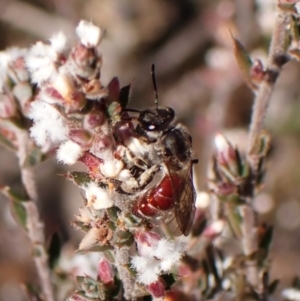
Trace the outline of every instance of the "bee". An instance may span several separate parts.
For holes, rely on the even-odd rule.
[[[192,139],[186,127],[181,124],[173,125],[175,116],[174,110],[169,107],[162,107],[158,106],[158,95],[156,82],[154,64],[151,70],[155,96],[155,108],[142,111],[124,109],[127,111],[137,112],[139,116],[131,118],[131,121],[136,121],[135,132],[136,137],[140,137],[140,139],[134,138],[134,145],[131,145],[132,140],[126,144],[134,156],[141,158],[148,167],[141,173],[137,177],[145,178],[144,174],[150,177],[144,182],[149,186],[144,186],[140,187],[141,192],[137,198],[132,210],[135,215],[145,218],[151,218],[163,215],[168,216],[168,223],[175,225],[176,229],[172,228],[175,235],[180,235],[182,234],[186,236],[190,233],[194,218],[196,193],[193,183],[193,164],[197,163],[197,160],[193,159],[192,143]],[[143,144],[141,147],[136,147],[137,142]],[[148,168],[156,171],[149,174]],[[169,222],[175,219],[176,223]],[[172,214],[168,214],[171,210]]]

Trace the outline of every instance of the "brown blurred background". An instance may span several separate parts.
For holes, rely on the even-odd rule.
[[[196,155],[200,161],[196,170],[197,183],[201,192],[206,190],[207,164],[211,156],[213,135],[221,130],[233,143],[241,148],[245,147],[253,97],[252,93],[245,84],[235,62],[231,43],[230,32],[242,42],[251,53],[253,58],[259,58],[265,61],[275,15],[274,10],[275,0],[66,0],[0,0],[0,50],[13,46],[27,47],[39,40],[45,41],[55,32],[64,31],[71,39],[75,38],[74,30],[79,20],[84,19],[92,21],[107,30],[107,35],[101,46],[103,57],[102,81],[106,85],[112,77],[118,76],[122,86],[133,82],[133,91],[130,107],[143,108],[153,105],[154,97],[150,74],[150,65],[155,62],[160,104],[173,107],[176,111],[178,119],[190,128],[194,141]],[[267,126],[272,135],[272,150],[269,158],[266,185],[254,204],[261,215],[261,219],[275,224],[275,236],[271,255],[274,260],[271,277],[277,277],[287,284],[300,270],[300,117],[300,68],[298,63],[290,62],[284,68],[277,85],[268,114]],[[53,160],[49,160],[37,168],[36,172],[40,196],[40,210],[46,225],[46,232],[49,238],[54,232],[59,233],[62,242],[76,245],[79,241],[79,233],[73,230],[69,224],[82,201],[79,191],[59,176],[64,170]],[[30,250],[26,236],[20,227],[16,225],[10,214],[7,200],[0,196],[0,300],[25,300],[18,286],[18,282],[34,279],[35,273],[30,257]],[[18,186],[20,181],[16,159],[6,150],[0,147],[0,185]]]

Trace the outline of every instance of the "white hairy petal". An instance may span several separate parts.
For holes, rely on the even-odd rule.
[[[57,152],[57,157],[58,161],[68,165],[71,165],[77,162],[77,161],[81,156],[83,152],[82,148],[76,143],[72,141],[67,141],[60,145],[60,146]]]

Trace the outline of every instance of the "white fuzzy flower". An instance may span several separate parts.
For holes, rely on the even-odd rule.
[[[138,249],[140,256],[136,256],[132,257],[131,263],[133,267],[138,273],[138,281],[146,285],[153,283],[158,280],[158,276],[163,272],[170,272],[173,266],[178,263],[187,245],[182,241],[170,241],[166,239],[160,238],[157,234],[148,232],[142,233],[136,233]]]
[[[44,146],[47,142],[48,139],[55,143],[63,141],[67,139],[68,129],[66,122],[59,112],[53,107],[49,104],[37,100],[32,103],[30,112],[29,117],[34,120],[34,125],[31,127],[30,132],[31,137],[35,139],[36,143],[41,146]]]
[[[58,57],[56,51],[49,45],[44,44],[41,42],[36,43],[29,51],[28,55],[26,57],[26,64],[31,74],[32,80],[35,83],[39,85],[44,82],[53,80],[57,74],[55,63]]]
[[[158,277],[160,272],[159,261],[153,258],[149,258],[140,256],[134,256],[131,261],[132,265],[138,273],[138,282],[148,285],[158,280]]]
[[[182,256],[185,246],[183,243],[177,241],[173,243],[169,243],[169,247],[168,245],[162,246],[164,247],[158,245],[157,252],[158,255],[160,251],[161,253],[161,261],[160,266],[161,270],[166,272],[170,271],[172,267],[178,263]],[[162,249],[166,247],[166,250]]]
[[[82,20],[79,24],[76,29],[76,33],[80,40],[83,45],[89,48],[95,47],[99,45],[104,35],[104,31],[102,30],[91,22],[86,21]]]
[[[83,152],[83,149],[76,143],[72,141],[67,141],[63,143],[62,143],[59,148],[57,152],[57,157],[58,161],[68,165],[71,165],[77,162],[77,161],[81,156]]]
[[[100,165],[100,172],[105,176],[110,178],[114,178],[117,177],[120,172],[123,168],[124,166],[123,162],[114,158],[109,159],[111,160],[104,160],[103,164]]]
[[[51,46],[55,52],[61,53],[65,50],[66,46],[66,36],[61,32],[58,33],[52,36],[52,38],[50,40]]]
[[[88,186],[84,188],[86,194],[86,198],[88,202],[88,206],[92,206],[95,210],[99,210],[111,207],[113,204],[111,197],[108,190],[100,187],[95,183],[91,182]]]

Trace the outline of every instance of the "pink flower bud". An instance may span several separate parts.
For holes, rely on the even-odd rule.
[[[91,135],[88,131],[79,129],[75,129],[69,131],[68,135],[70,139],[71,140],[79,145],[83,148],[87,149],[91,146],[92,142],[92,137]]]
[[[160,235],[154,232],[142,230],[137,230],[134,235],[135,240],[138,246],[138,249],[141,256],[148,256],[152,249],[155,249],[158,243],[161,239]]]
[[[253,64],[250,71],[251,78],[256,82],[259,83],[264,79],[265,73],[263,65],[261,61],[262,60],[256,59]]]
[[[83,85],[83,91],[85,94],[86,98],[94,100],[98,100],[107,96],[108,94],[108,90],[105,86],[104,88],[99,80],[100,79],[93,79]]]
[[[64,99],[60,92],[53,87],[49,85],[40,92],[40,98],[44,100],[44,101],[48,103],[59,104],[61,105],[63,103]]]
[[[236,152],[236,150],[228,140],[221,134],[216,134],[214,142],[215,142],[216,156],[217,164],[221,166],[224,170],[224,172],[229,173],[234,176],[238,175],[239,174],[238,165],[238,160]]]
[[[98,267],[98,276],[101,281],[105,284],[110,284],[114,282],[113,276],[113,272],[112,267],[110,263],[107,259],[103,258],[99,260]]]
[[[156,282],[149,284],[151,285],[146,285],[146,288],[148,292],[150,292],[151,295],[156,298],[163,298],[165,295],[165,284],[162,279],[159,278]]]
[[[102,60],[101,56],[96,53],[94,49],[85,47],[84,45],[80,44],[74,48],[74,49],[71,55],[72,62],[75,68],[74,68],[73,72],[74,72],[76,76],[81,77],[79,78],[90,80],[95,78],[99,78],[100,74],[100,69],[102,64]]]
[[[88,130],[94,130],[95,128],[100,126],[103,125],[106,119],[104,114],[102,111],[98,110],[99,111],[93,111],[85,115],[83,123],[83,127]]]
[[[87,167],[92,175],[96,177],[100,175],[99,172],[99,167],[102,162],[102,160],[98,158],[89,152],[88,151],[84,153],[82,157],[80,157],[78,161],[80,161],[84,163]]]
[[[131,137],[133,137],[134,133],[134,131],[133,124],[129,121],[125,121],[121,120],[115,124],[114,131],[115,134],[118,140],[123,143]]]
[[[218,163],[222,165],[228,165],[228,164],[236,159],[236,155],[235,150],[233,147],[222,134],[217,134],[214,141],[217,154],[216,155]]]
[[[99,154],[99,156],[104,155],[103,152],[105,150],[110,150],[114,142],[111,136],[100,133],[97,135],[96,135],[93,141],[91,149],[93,153],[97,155]]]

